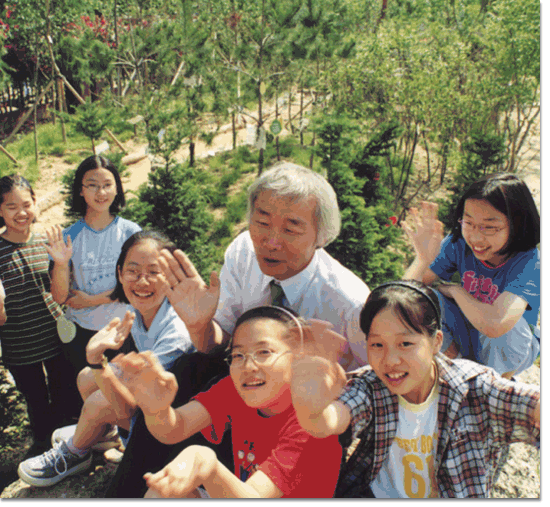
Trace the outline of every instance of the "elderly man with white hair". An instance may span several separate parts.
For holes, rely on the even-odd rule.
[[[283,162],[269,169],[250,186],[248,213],[249,228],[235,239],[226,250],[224,263],[219,277],[212,272],[209,286],[204,282],[187,256],[181,251],[163,252],[165,273],[171,286],[168,299],[186,326],[199,352],[185,357],[171,370],[177,378],[179,391],[173,406],[179,406],[205,387],[209,380],[227,375],[227,366],[223,360],[226,354],[225,348],[238,318],[250,308],[267,304],[281,305],[292,309],[306,319],[320,319],[332,323],[334,331],[347,338],[347,348],[340,363],[348,371],[367,363],[366,341],[359,327],[359,314],[369,294],[369,289],[363,281],[323,250],[340,232],[340,214],[334,190],[322,176],[299,165]],[[174,446],[167,446],[156,441],[148,432],[143,417],[139,416],[123,459],[106,497],[124,498],[141,496],[147,491],[142,477],[145,472],[155,472],[171,460],[184,448],[196,442],[186,441]],[[222,444],[215,449],[222,460],[224,454],[232,461],[229,441],[227,447]],[[199,445],[207,445],[203,437]]]

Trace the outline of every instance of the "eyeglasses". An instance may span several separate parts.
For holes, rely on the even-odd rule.
[[[114,186],[112,183],[108,183],[101,186],[96,184],[83,185],[83,187],[95,193],[99,192],[99,190],[103,190],[107,192],[111,190]]]
[[[261,365],[268,366],[274,363],[277,359],[283,355],[291,352],[290,350],[280,353],[275,353],[268,349],[260,349],[250,353],[245,354],[238,352],[232,352],[225,359],[229,366],[238,367],[244,366],[247,357],[250,357],[255,364],[259,366]]]
[[[458,222],[461,226],[463,231],[470,231],[478,229],[481,234],[488,237],[493,236],[503,230],[507,228],[505,227],[483,226],[476,225],[470,222],[462,220],[458,220]]]
[[[122,276],[126,281],[131,282],[137,282],[142,276],[150,283],[155,283],[158,279],[160,272],[144,273],[138,271],[132,270],[126,270],[128,271],[123,271]]]

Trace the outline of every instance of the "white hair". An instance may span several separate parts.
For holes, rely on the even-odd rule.
[[[250,221],[256,199],[262,192],[271,191],[278,197],[286,197],[296,201],[302,201],[314,196],[316,203],[315,215],[317,231],[317,247],[325,247],[337,237],[340,231],[341,220],[335,191],[325,178],[319,174],[302,166],[288,162],[280,162],[273,165],[250,186],[248,192],[248,223]]]

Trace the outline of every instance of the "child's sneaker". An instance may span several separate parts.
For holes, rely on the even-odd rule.
[[[68,476],[76,474],[89,468],[92,463],[92,453],[90,452],[81,457],[71,453],[64,441],[61,441],[48,451],[36,457],[24,461],[19,464],[18,470],[18,474],[21,480],[33,486],[42,487],[51,486],[58,483]]]
[[[110,427],[105,435],[100,438],[100,440],[91,446],[92,450],[104,452],[109,449],[118,447],[122,443],[118,435],[118,429],[116,425]],[[69,425],[55,430],[52,435],[51,441],[53,446],[62,441],[68,442],[71,437],[74,437],[76,425]]]

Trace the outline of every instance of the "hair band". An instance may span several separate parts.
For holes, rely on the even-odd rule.
[[[427,292],[421,288],[409,283],[405,281],[394,281],[390,282],[384,283],[375,288],[372,292],[378,291],[380,289],[387,287],[393,286],[402,287],[406,287],[424,296],[429,302],[436,314],[438,325],[438,329],[441,329],[442,325],[441,320],[441,313],[437,306]]]

